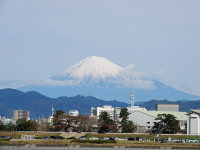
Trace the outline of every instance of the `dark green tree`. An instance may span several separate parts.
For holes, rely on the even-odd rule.
[[[59,118],[59,116],[64,115],[64,112],[61,110],[57,110],[55,115],[54,116],[55,118]]]
[[[53,125],[54,129],[54,131],[63,131],[67,130],[67,127],[69,126],[67,126],[65,121],[63,119],[64,115],[64,111],[60,110],[57,110],[55,115],[54,116],[53,123],[54,127]]]
[[[23,118],[24,119],[18,119],[16,122],[16,129],[19,131],[36,131],[37,129],[37,123],[35,121],[29,120],[27,122],[27,120]]]
[[[102,111],[99,117],[98,124],[99,122],[100,131],[103,132],[109,132],[114,124],[114,122],[110,117],[107,112],[103,111],[103,113]]]
[[[16,125],[11,122],[9,123],[5,126],[7,132],[8,131],[15,131],[16,129]]]
[[[120,118],[122,118],[121,122],[127,122],[129,118],[128,116],[131,114],[129,113],[127,108],[122,108],[120,112]]]
[[[131,114],[129,113],[127,108],[122,108],[120,112],[120,114],[121,122],[120,122],[122,130],[122,133],[129,133],[133,132],[136,127],[132,121],[128,120],[130,118],[128,116]]]
[[[174,115],[170,114],[158,114],[156,120],[159,120],[159,122],[156,122],[152,128],[152,132],[155,133],[173,134],[178,133],[176,132],[180,131],[180,127],[179,122]]]
[[[5,126],[1,120],[0,121],[0,130],[5,130]]]

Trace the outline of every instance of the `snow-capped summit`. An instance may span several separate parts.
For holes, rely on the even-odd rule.
[[[92,56],[84,59],[72,66],[67,69],[61,73],[46,80],[42,83],[38,85],[32,85],[19,88],[25,91],[30,91],[34,90],[42,93],[45,95],[52,97],[63,96],[63,95],[72,96],[79,94],[94,96],[106,100],[110,100],[114,99],[129,102],[129,95],[133,88],[136,94],[134,99],[139,100],[162,99],[176,100],[185,99],[199,99],[199,97],[194,95],[188,94],[177,90],[159,81],[150,78],[143,73],[135,71],[132,66],[125,67],[121,67],[111,62],[103,57]]]
[[[71,78],[83,79],[90,78],[94,80],[103,80],[109,78],[117,78],[117,77],[119,74],[124,68],[121,67],[111,62],[105,58],[104,57],[90,56],[92,57],[88,57],[80,61],[74,65],[70,67],[61,73],[61,74],[52,78],[55,80],[65,80]]]

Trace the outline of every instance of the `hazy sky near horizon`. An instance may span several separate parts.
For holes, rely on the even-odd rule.
[[[48,78],[58,73],[84,58],[90,56],[102,56],[119,65],[125,67],[131,64],[136,64],[135,71],[144,72],[155,79],[161,80],[170,85],[176,88],[193,94],[200,95],[200,8],[200,0],[166,0],[162,1],[158,0],[108,0],[95,1],[93,0],[41,0],[0,0],[0,88],[11,87],[18,87],[22,85],[31,84]]]

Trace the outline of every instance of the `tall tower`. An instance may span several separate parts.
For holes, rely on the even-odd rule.
[[[131,109],[133,109],[134,105],[134,91],[132,91],[130,95],[131,103]]]
[[[52,103],[52,118],[54,115],[54,108]]]

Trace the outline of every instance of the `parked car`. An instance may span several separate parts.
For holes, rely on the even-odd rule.
[[[115,140],[115,138],[114,137],[110,137],[109,140]]]
[[[138,137],[136,137],[135,140],[139,141],[141,139]]]
[[[133,138],[130,137],[125,139],[129,140],[127,141],[135,141],[137,139]]]
[[[50,136],[50,139],[58,140],[59,139],[64,139],[64,137],[60,136]]]
[[[50,139],[54,139],[55,141],[56,137],[57,136],[50,136]]]
[[[149,141],[145,138],[141,138],[140,141],[144,142],[147,141]]]
[[[105,137],[100,137],[99,140],[109,140],[109,138]]]
[[[177,143],[181,143],[181,140],[179,139],[171,139],[171,142]]]
[[[81,136],[80,138],[79,136],[79,140],[86,140],[86,137],[85,136]]]
[[[189,139],[188,142],[191,143],[198,143],[200,142],[196,139]]]
[[[98,140],[98,138],[96,137],[90,137],[89,140]]]
[[[167,138],[161,138],[160,141],[161,143],[165,143],[169,142]]]
[[[125,141],[125,139],[121,138],[117,138],[114,140],[121,141]]]
[[[0,136],[0,139],[12,139],[12,137],[8,136]]]
[[[103,131],[98,131],[98,133],[106,133]]]
[[[48,137],[44,137],[43,139],[48,140],[49,138]]]

